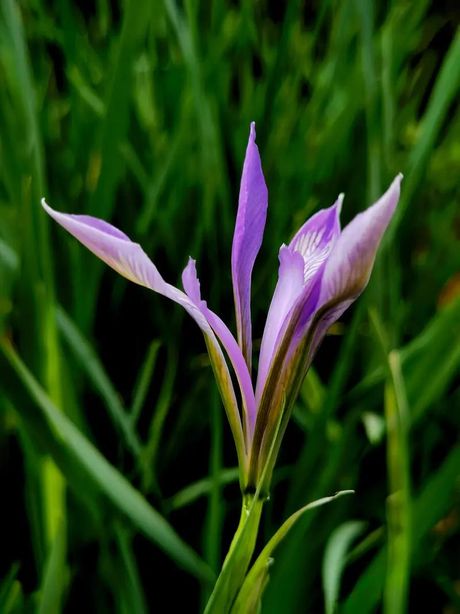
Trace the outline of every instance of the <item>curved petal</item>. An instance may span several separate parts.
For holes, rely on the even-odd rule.
[[[49,215],[98,257],[127,279],[157,292],[181,305],[192,317],[204,333],[212,365],[235,440],[238,453],[241,463],[240,467],[245,467],[245,455],[243,433],[235,394],[230,374],[223,354],[214,332],[201,310],[189,296],[164,280],[151,260],[139,245],[131,241],[129,237],[107,222],[90,216],[65,214],[53,210],[43,199],[42,206]]]
[[[85,215],[64,214],[53,210],[42,198],[42,206],[48,214],[96,255],[123,276],[130,280],[143,286],[155,289],[160,288],[165,283],[155,266],[142,249],[140,245],[131,241],[126,235],[110,224],[100,219]]]
[[[315,351],[328,329],[360,295],[367,285],[382,237],[390,222],[395,211],[400,195],[400,187],[403,175],[398,174],[388,189],[377,202],[363,212],[358,214],[344,229],[333,250],[327,262],[322,280],[319,304],[319,312],[323,312],[318,321],[312,342],[311,355]]]
[[[288,247],[282,246],[279,256],[280,260],[279,277],[268,314],[263,334],[259,360],[258,376],[256,390],[256,403],[260,401],[264,385],[276,350],[291,314],[294,306],[298,303],[302,303],[302,314],[297,329],[303,325],[316,306],[319,292],[311,292],[313,285],[317,283],[317,279],[322,273],[323,266],[333,247],[340,233],[340,225],[339,216],[344,195],[340,195],[336,202],[331,207],[319,211],[306,222],[294,236]]]
[[[250,302],[252,268],[261,245],[266,219],[268,200],[268,193],[264,178],[258,149],[256,143],[255,123],[253,122],[250,129],[250,133],[241,180],[238,209],[232,247],[232,277],[235,305],[238,340],[249,369],[251,368],[252,343],[251,313]]]
[[[360,213],[345,227],[328,259],[324,273],[321,290],[320,303],[323,304],[334,299],[347,298],[356,298],[364,289],[367,285],[381,239],[393,215],[399,199],[402,176],[400,173],[381,198],[364,212]]]
[[[231,332],[218,315],[208,308],[206,302],[201,299],[200,283],[197,275],[195,259],[189,258],[188,263],[183,272],[182,276],[182,280],[186,293],[197,306],[203,314],[224,347],[229,357],[236,375],[240,387],[244,408],[244,412],[246,423],[246,431],[248,435],[248,442],[251,439],[254,427],[256,415],[254,393],[251,379],[248,368],[239,346]]]

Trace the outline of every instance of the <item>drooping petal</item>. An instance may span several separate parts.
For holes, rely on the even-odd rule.
[[[250,299],[251,289],[251,279],[254,263],[261,245],[266,219],[268,200],[268,193],[263,174],[259,152],[255,140],[256,136],[254,121],[250,129],[250,134],[243,169],[240,188],[239,201],[232,248],[232,277],[235,305],[238,341],[250,370],[251,366],[252,338]]]
[[[110,224],[100,219],[85,215],[63,214],[52,209],[43,198],[42,205],[48,214],[96,255],[123,276],[130,280],[143,286],[155,289],[165,283],[155,266],[142,249],[140,245],[132,241],[122,232]]]
[[[341,194],[334,205],[318,212],[307,221],[294,236],[288,247],[282,246],[279,256],[280,260],[279,276],[265,325],[260,352],[256,393],[256,403],[260,401],[264,385],[283,330],[287,329],[287,320],[297,302],[302,303],[301,307],[305,320],[316,306],[318,292],[311,292],[312,285],[316,283],[316,279],[322,272],[323,266],[335,243],[340,233],[340,224],[339,217],[343,198]]]
[[[194,319],[204,334],[213,368],[234,437],[241,466],[245,466],[245,453],[242,429],[236,398],[230,374],[223,354],[216,336],[202,311],[189,296],[164,280],[151,260],[139,245],[131,241],[129,237],[107,222],[90,216],[65,214],[53,210],[43,199],[42,206],[50,216],[98,257],[123,276],[134,282],[157,292],[181,305]],[[192,294],[197,291],[199,297],[199,288],[193,287],[193,281],[189,281]]]
[[[256,416],[254,393],[251,379],[248,368],[239,346],[231,332],[218,315],[208,308],[206,302],[201,299],[200,284],[197,274],[195,260],[190,258],[187,265],[182,274],[182,281],[186,292],[203,314],[222,344],[229,357],[236,375],[240,388],[244,409],[244,414],[246,422],[246,430],[248,441],[251,439]]]

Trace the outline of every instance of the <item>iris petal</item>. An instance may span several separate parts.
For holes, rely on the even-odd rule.
[[[138,243],[130,241],[129,237],[107,222],[90,216],[82,215],[63,214],[54,210],[42,199],[42,205],[49,215],[98,257],[127,279],[157,292],[181,305],[193,318],[204,333],[214,371],[235,440],[241,467],[245,466],[245,452],[242,428],[237,402],[229,370],[218,341],[210,325],[202,311],[189,296],[164,280],[153,263]],[[199,281],[194,282],[190,273],[186,278],[192,295],[199,298]]]
[[[256,389],[256,399],[258,404],[261,397],[275,349],[276,340],[287,315],[304,289],[304,260],[298,252],[292,251],[287,246],[282,246],[279,255],[280,265],[278,282],[269,309],[262,339],[259,357],[258,373]]]
[[[266,219],[268,200],[268,193],[263,174],[259,152],[255,140],[255,124],[252,123],[243,169],[240,188],[239,202],[232,247],[232,273],[238,340],[249,369],[251,368],[252,343],[251,310],[250,306],[251,282],[253,266],[261,245]]]
[[[340,232],[340,215],[343,199],[343,194],[341,194],[333,206],[319,211],[308,220],[299,230],[290,242],[289,247],[293,250],[301,254],[304,260],[304,282],[306,283],[313,278],[330,253]]]
[[[400,187],[403,176],[399,173],[388,189],[377,202],[363,212],[358,214],[344,229],[327,261],[322,279],[318,310],[318,314],[322,313],[318,320],[310,351],[312,356],[328,329],[360,295],[367,285],[382,237],[390,222],[395,211],[400,195]]]
[[[289,320],[294,307],[299,301],[303,314],[300,327],[314,310],[318,296],[318,292],[312,292],[312,287],[322,273],[324,263],[332,250],[340,231],[339,217],[343,196],[341,195],[333,206],[318,212],[307,221],[294,236],[288,247],[282,246],[279,256],[280,260],[279,276],[269,311],[263,335],[259,360],[258,375],[256,390],[256,402],[259,403],[271,364]]]
[[[324,273],[321,290],[320,303],[323,304],[331,300],[341,298],[356,298],[364,289],[367,285],[381,239],[392,217],[399,199],[402,176],[400,173],[394,180],[388,189],[379,200],[365,211],[359,214],[346,226],[336,244],[327,262]]]

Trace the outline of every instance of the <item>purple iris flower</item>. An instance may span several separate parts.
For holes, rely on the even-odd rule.
[[[402,175],[398,175],[380,199],[365,211],[357,215],[342,231],[339,219],[343,195],[329,208],[318,211],[299,229],[288,245],[282,245],[279,254],[279,274],[263,333],[258,362],[258,371],[254,386],[252,378],[251,280],[254,263],[261,245],[267,214],[268,195],[256,142],[255,125],[252,122],[242,175],[237,216],[233,240],[231,263],[237,334],[236,338],[219,316],[211,310],[201,296],[195,261],[190,258],[182,274],[183,291],[166,282],[140,245],[109,223],[90,216],[59,213],[41,201],[48,214],[102,260],[129,280],[153,290],[180,304],[191,315],[203,332],[209,355],[235,441],[241,472],[243,486],[251,488],[257,485],[274,448],[278,447],[299,387],[310,365],[316,350],[330,325],[336,321],[366,287],[380,242],[395,210],[399,198]],[[239,396],[235,390],[229,368],[235,373],[239,388]]]

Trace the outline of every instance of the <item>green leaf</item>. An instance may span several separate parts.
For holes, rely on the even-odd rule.
[[[144,404],[155,367],[158,353],[161,343],[159,340],[155,340],[150,343],[141,371],[140,372],[134,390],[133,400],[130,410],[130,419],[133,424],[136,424]]]
[[[411,409],[411,422],[420,420],[424,414],[443,394],[456,374],[460,373],[460,344],[452,341],[460,337],[460,297],[438,312],[421,334],[403,349],[400,351],[408,398]]]
[[[336,611],[339,597],[341,577],[347,561],[347,553],[351,544],[358,535],[364,531],[365,523],[361,521],[350,521],[344,523],[333,531],[328,541],[324,555],[322,571],[324,596],[325,600],[325,614],[332,614]]]
[[[420,135],[411,153],[409,162],[410,168],[402,195],[401,201],[395,215],[395,219],[389,229],[387,241],[391,241],[396,230],[398,221],[402,218],[410,201],[421,182],[423,173],[438,136],[443,126],[443,121],[453,100],[458,96],[458,90],[460,83],[460,31],[457,30],[441,66],[436,75],[436,81],[430,97],[428,105],[420,126]]]
[[[460,335],[460,298],[456,298],[435,315],[417,337],[400,349],[401,362],[410,412],[410,418],[411,424],[422,419],[426,411],[443,395],[456,374],[460,373],[460,345],[451,341]],[[379,385],[384,381],[387,374],[387,368],[384,364],[373,370],[350,394],[350,400],[356,400],[369,388]]]
[[[177,534],[171,526],[124,477],[121,473],[105,459],[89,440],[85,438],[66,416],[57,409],[9,343],[3,340],[0,345],[0,367],[7,394],[12,400],[23,419],[35,425],[37,421],[42,428],[42,441],[67,479],[71,484],[78,472],[119,511],[123,513],[134,525],[181,566],[197,577],[208,580],[213,576],[207,566],[198,556]],[[40,414],[31,416],[23,411],[29,400],[33,401]],[[24,400],[16,400],[14,390],[25,389],[29,397]]]
[[[222,561],[222,540],[224,516],[224,501],[222,495],[222,485],[219,477],[222,471],[223,443],[223,415],[220,409],[219,397],[216,390],[212,393],[211,416],[211,440],[209,466],[211,487],[209,491],[207,509],[203,530],[204,534],[203,545],[204,558],[213,570],[218,572]],[[212,591],[212,587],[204,587],[201,600],[204,607],[207,602]]]
[[[412,564],[416,566],[418,553],[424,546],[423,539],[427,533],[449,508],[458,479],[460,460],[460,446],[457,446],[448,454],[443,463],[427,483],[419,495],[413,501],[412,542],[414,546],[412,552]],[[386,550],[384,547],[373,559],[359,579],[342,607],[343,614],[369,614],[374,611],[381,597],[385,575],[386,555]]]
[[[215,485],[215,479],[222,486],[232,483],[237,482],[239,478],[239,470],[237,466],[236,468],[223,469],[215,476],[202,479],[189,485],[178,492],[165,502],[168,509],[175,510],[189,505],[201,497],[206,496],[212,489]]]
[[[332,496],[323,498],[308,504],[290,516],[283,524],[273,536],[265,547],[248,573],[231,610],[232,614],[256,614],[259,610],[259,606],[263,592],[268,580],[268,571],[272,561],[272,556],[274,551],[300,517],[308,511],[317,508],[330,502],[342,496],[355,493],[351,489],[339,492]]]
[[[264,500],[256,494],[255,496],[245,496],[241,512],[240,522],[231,544],[219,576],[205,610],[205,614],[218,614],[229,612],[236,594],[241,586],[255,547]]]
[[[0,584],[0,612],[6,614],[10,614],[10,612],[21,611],[20,605],[22,605],[23,599],[21,586],[17,578],[19,568],[19,564],[15,563],[11,567],[9,571]]]
[[[401,614],[406,613],[408,589],[410,573],[411,535],[412,514],[410,490],[410,458],[408,446],[409,411],[401,367],[400,354],[396,351],[391,351],[388,357],[389,371],[390,375],[385,390],[385,413],[387,425],[387,459],[389,495],[387,499],[387,550],[388,554],[386,571],[384,601],[384,611],[388,614]]]
[[[132,614],[146,614],[148,611],[146,605],[141,582],[135,558],[133,553],[130,536],[126,528],[118,523],[116,523],[114,528],[122,563],[122,590],[117,591],[118,594],[123,593],[126,603],[126,611]]]
[[[67,575],[65,563],[66,541],[65,526],[61,523],[49,553],[41,588],[37,614],[47,614],[51,612],[60,612],[62,608],[62,599],[67,581]]]
[[[281,418],[278,422],[265,465],[254,493],[243,494],[242,506],[239,524],[233,538],[222,568],[205,609],[205,614],[219,614],[229,611],[242,585],[255,548],[263,506],[268,494],[261,491],[265,486],[277,453],[276,440],[280,430]]]

